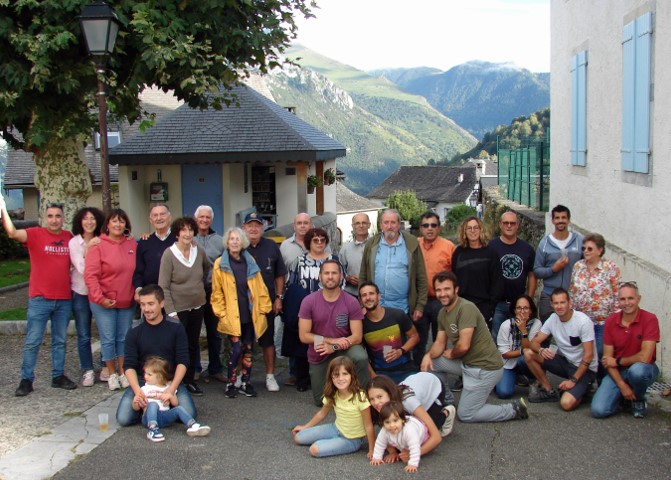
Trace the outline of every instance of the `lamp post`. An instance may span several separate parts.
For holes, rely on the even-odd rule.
[[[102,192],[103,208],[105,212],[111,212],[111,194],[107,134],[107,111],[105,75],[107,62],[113,52],[120,23],[112,7],[104,1],[100,0],[93,4],[85,5],[79,18],[81,29],[84,35],[89,54],[94,57],[96,74],[98,79],[98,92],[100,147]]]

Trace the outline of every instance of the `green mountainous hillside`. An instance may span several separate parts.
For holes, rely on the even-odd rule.
[[[494,130],[498,125],[509,124],[511,120],[522,115],[528,115],[550,105],[550,73],[536,73],[506,64],[500,64],[478,61],[473,61],[456,66],[445,72],[441,72],[424,67],[407,69],[397,69],[377,70],[369,73],[375,76],[387,79],[395,83],[405,91],[425,97],[432,106],[445,115],[452,119],[480,140],[487,131]]]
[[[345,184],[357,193],[365,195],[401,165],[425,165],[431,160],[436,162],[447,161],[456,155],[472,148],[478,142],[468,132],[430,106],[425,98],[405,92],[392,83],[339,63],[301,47],[293,47],[286,55],[293,60],[300,56],[300,67],[286,67],[265,77],[265,83],[279,105],[295,107],[298,116],[336,139],[348,148],[347,157],[338,160],[338,168],[347,174]]]

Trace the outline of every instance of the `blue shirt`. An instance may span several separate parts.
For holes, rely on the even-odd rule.
[[[375,259],[375,281],[378,286],[382,296],[380,304],[385,307],[397,308],[402,310],[407,313],[409,309],[408,303],[409,281],[409,261],[404,239],[401,234],[393,244],[389,245],[383,237],[380,241]]]

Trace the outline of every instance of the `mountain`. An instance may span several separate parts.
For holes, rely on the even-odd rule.
[[[432,106],[480,139],[488,131],[494,130],[498,125],[511,123],[512,119],[538,111],[550,105],[550,73],[533,73],[528,70],[511,65],[478,61],[471,61],[442,72],[424,67],[409,69],[397,69],[377,70],[371,73],[395,83],[405,91],[425,97]]]
[[[288,66],[274,71],[262,79],[274,99],[279,105],[295,107],[299,117],[341,142],[348,149],[346,158],[338,160],[338,168],[347,175],[345,182],[347,187],[359,194],[365,195],[401,165],[426,165],[430,160],[445,161],[475,145],[476,139],[453,121],[436,110],[422,97],[405,92],[387,80],[374,77],[364,72],[334,61],[302,47],[294,47],[287,52],[288,58],[297,59],[302,66]]]

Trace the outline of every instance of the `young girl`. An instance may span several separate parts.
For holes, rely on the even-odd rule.
[[[375,445],[373,457],[370,465],[379,465],[383,463],[383,456],[386,449],[390,445],[400,451],[408,450],[409,454],[408,465],[403,469],[407,472],[416,472],[419,465],[421,445],[429,438],[428,430],[425,424],[414,417],[405,414],[403,405],[398,402],[392,401],[385,404],[379,412],[379,424],[383,427],[378,435]]]
[[[148,429],[147,438],[153,442],[161,442],[165,440],[164,435],[160,432],[159,427],[164,427],[173,423],[178,419],[188,427],[186,432],[190,437],[207,436],[211,430],[209,426],[202,426],[191,417],[184,408],[178,405],[178,398],[174,393],[170,396],[169,401],[170,406],[164,404],[161,398],[168,386],[169,372],[169,362],[159,357],[149,357],[144,365],[144,373],[145,385],[141,387],[143,393],[147,401],[142,418],[142,422]]]
[[[383,375],[378,375],[369,382],[366,388],[368,396],[372,409],[372,417],[375,422],[383,406],[391,401],[402,403],[405,412],[417,418],[427,426],[429,438],[421,445],[421,455],[425,455],[442,442],[441,436],[445,437],[451,433],[456,417],[456,410],[453,405],[443,406],[444,389],[438,377],[429,372],[420,372],[406,378],[401,385],[397,385],[391,378]],[[385,458],[385,462],[392,463],[400,459],[408,462],[409,454],[404,450],[399,453],[391,454]]]
[[[370,404],[360,386],[353,361],[344,355],[336,358],[330,362],[327,371],[327,380],[324,390],[323,406],[307,424],[294,427],[292,432],[296,443],[300,445],[310,445],[310,454],[315,457],[322,457],[352,453],[360,449],[366,436],[369,448],[368,459],[372,458],[375,435],[371,417]],[[315,426],[325,419],[332,407],[336,417],[335,423]]]

